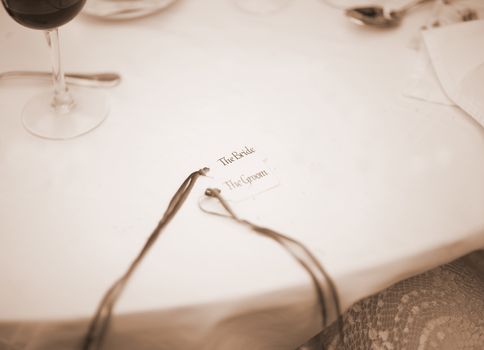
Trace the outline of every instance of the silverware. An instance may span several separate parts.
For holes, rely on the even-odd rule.
[[[69,84],[88,87],[112,87],[116,86],[120,83],[121,79],[119,74],[112,72],[107,72],[103,73],[66,73],[65,76],[66,82]],[[7,72],[0,73],[0,80],[7,79],[17,79],[21,78],[30,79],[52,80],[52,72],[36,71],[9,71]]]
[[[345,11],[345,15],[349,17],[351,21],[355,22],[356,24],[376,27],[385,28],[394,27],[398,25],[408,10],[412,9],[414,7],[433,0],[415,0],[396,10],[385,10],[382,6],[376,5],[361,6],[349,8]]]
[[[92,0],[87,2],[83,10],[84,13],[101,19],[118,20],[123,20],[136,18],[146,16],[152,14],[170,6],[170,5],[177,0]]]

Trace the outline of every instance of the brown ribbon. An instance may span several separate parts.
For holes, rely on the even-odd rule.
[[[300,242],[290,237],[277,232],[268,228],[256,225],[244,219],[239,218],[231,208],[223,197],[219,189],[209,189],[204,192],[206,196],[217,199],[229,215],[207,210],[200,205],[200,209],[209,214],[230,218],[241,224],[247,226],[252,230],[275,241],[279,244],[304,268],[309,275],[314,285],[321,313],[323,329],[329,325],[329,321],[333,318],[337,320],[341,339],[341,344],[344,344],[343,330],[343,326],[341,318],[341,309],[338,295],[336,287],[332,279],[322,266],[316,257]],[[325,281],[329,291],[322,287],[321,281]],[[325,303],[328,299],[333,302],[329,304]]]
[[[155,243],[161,232],[174,217],[185,201],[192,189],[197,179],[201,176],[205,176],[209,169],[203,168],[189,175],[172,198],[162,218],[147,240],[145,244],[128,269],[110,288],[103,297],[94,317],[91,321],[88,331],[83,341],[82,350],[96,350],[101,348],[110,323],[113,308],[133,273],[149,250]]]
[[[317,259],[303,244],[292,238],[267,228],[259,226],[238,217],[221,195],[219,189],[207,189],[205,194],[218,200],[229,215],[206,210],[200,205],[201,209],[205,212],[214,215],[231,218],[237,222],[247,226],[256,232],[272,239],[281,245],[308,273],[315,287],[322,317],[323,328],[327,326],[332,317],[328,315],[332,312],[338,319],[340,334],[343,340],[342,325],[341,318],[338,317],[341,313],[338,295],[334,283]],[[102,299],[93,318],[90,323],[87,333],[82,344],[82,350],[100,350],[109,327],[114,306],[132,275],[149,250],[155,243],[162,231],[173,218],[181,207],[190,193],[197,179],[201,176],[205,176],[209,169],[203,168],[189,175],[182,184],[172,198],[162,218],[147,240],[143,247],[124,274],[111,286]],[[329,291],[322,287],[320,280],[326,281]],[[325,304],[328,299],[332,299],[332,304]]]

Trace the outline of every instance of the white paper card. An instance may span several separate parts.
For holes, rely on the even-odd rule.
[[[275,187],[279,185],[279,181],[273,170],[269,165],[268,158],[263,155],[259,149],[254,146],[241,146],[227,151],[217,155],[210,167],[209,179],[213,179],[211,186],[220,189],[225,199],[235,201],[239,201],[251,198],[259,194]]]

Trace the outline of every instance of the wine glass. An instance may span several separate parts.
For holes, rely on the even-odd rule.
[[[51,53],[54,89],[53,97],[51,92],[38,94],[29,100],[22,111],[22,119],[24,127],[33,134],[40,137],[50,139],[69,139],[85,134],[99,126],[108,114],[108,105],[104,94],[98,90],[90,90],[86,88],[68,88],[66,84],[60,58],[58,27],[72,20],[80,11],[84,5],[86,0],[2,0],[3,5],[10,16],[17,22],[29,28],[43,30]]]
[[[246,12],[258,14],[267,14],[276,12],[287,6],[291,0],[233,0],[238,8]]]

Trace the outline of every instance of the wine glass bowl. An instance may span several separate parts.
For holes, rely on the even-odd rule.
[[[51,53],[54,93],[41,93],[29,100],[22,111],[22,121],[25,128],[34,135],[49,139],[69,139],[85,134],[94,129],[102,123],[106,117],[109,109],[105,96],[101,91],[84,88],[76,88],[71,91],[67,86],[61,64],[58,27],[72,20],[82,9],[87,0],[2,0],[3,5],[8,13],[15,21],[24,26],[33,29],[43,30]]]
[[[56,28],[72,20],[81,10],[87,0],[32,0],[28,1],[10,0],[2,0],[4,6],[9,15],[17,22],[22,25],[32,29],[40,29],[44,30],[49,29]]]

